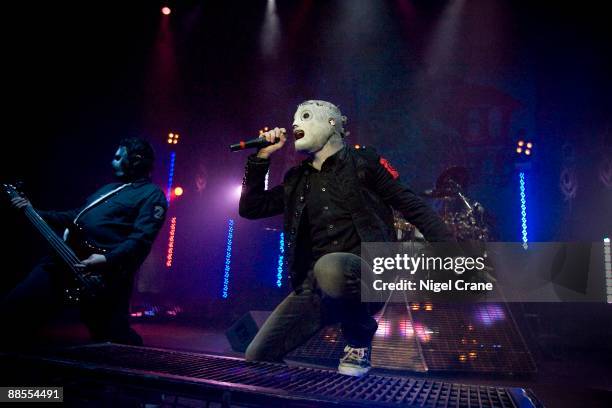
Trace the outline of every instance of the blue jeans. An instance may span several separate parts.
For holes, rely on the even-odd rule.
[[[266,321],[246,350],[245,358],[250,361],[281,361],[285,355],[305,342],[324,326],[340,322],[343,334],[349,345],[356,347],[368,347],[378,326],[376,320],[371,316],[383,306],[377,303],[361,303],[361,269],[370,267],[355,254],[338,252],[325,255],[318,260],[308,274],[300,289],[289,294],[275,309]]]

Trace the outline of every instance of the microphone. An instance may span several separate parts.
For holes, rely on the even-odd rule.
[[[265,138],[260,137],[246,141],[241,141],[237,143],[229,145],[231,151],[234,152],[252,148],[257,148],[257,149],[266,147],[279,142],[281,138],[277,137],[275,138],[275,142],[273,143],[268,142]]]

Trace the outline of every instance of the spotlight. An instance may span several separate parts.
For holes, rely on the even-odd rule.
[[[179,135],[178,133],[169,133],[168,136],[167,143],[170,144],[176,144],[178,143]]]
[[[529,141],[525,141],[521,139],[522,140],[518,140],[516,149],[516,153],[520,155],[520,154],[524,154],[528,156],[530,156],[532,152],[533,144],[533,143]]]
[[[178,197],[179,196],[183,195],[184,191],[182,187],[176,187],[174,190],[174,195]]]
[[[169,7],[165,6],[163,7],[162,7],[161,11],[163,15],[167,15],[166,16],[171,14],[171,9]]]
[[[240,197],[242,193],[242,188],[243,188],[242,184],[240,185],[235,188],[235,192],[234,193],[236,197]]]

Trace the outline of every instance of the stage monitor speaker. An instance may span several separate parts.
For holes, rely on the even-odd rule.
[[[271,313],[270,311],[250,311],[245,314],[230,327],[226,332],[226,336],[231,346],[232,350],[239,352],[245,352],[248,346]]]

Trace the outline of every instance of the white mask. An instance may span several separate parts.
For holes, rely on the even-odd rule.
[[[346,117],[342,116],[338,108],[334,105],[328,102],[322,101],[310,100],[299,105],[294,116],[293,128],[296,139],[295,144],[296,151],[301,151],[311,153],[317,152],[324,147],[332,136],[336,133],[343,137],[344,133],[343,125],[346,121]]]

